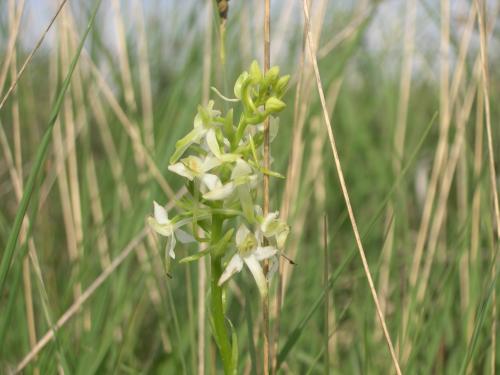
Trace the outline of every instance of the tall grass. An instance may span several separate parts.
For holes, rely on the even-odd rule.
[[[355,373],[393,373],[397,362],[403,374],[494,374],[499,367],[497,338],[499,225],[498,198],[499,129],[498,124],[498,36],[494,28],[498,7],[472,2],[361,2],[352,7],[323,0],[286,2],[276,0],[271,3],[271,65],[279,64],[282,72],[292,74],[292,86],[284,99],[290,104],[281,117],[279,138],[272,143],[273,169],[288,176],[285,184],[271,180],[269,202],[292,226],[286,252],[297,265],[283,261],[271,285],[269,304],[269,365],[279,373]],[[86,26],[93,13],[89,2],[67,2],[58,15],[59,2],[27,2],[10,0],[1,4],[0,91],[0,148],[0,373],[16,372],[47,374],[58,372],[81,374],[123,373],[214,374],[223,371],[210,335],[206,312],[208,270],[204,264],[173,265],[168,277],[163,266],[164,243],[144,228],[153,198],[171,202],[183,195],[179,180],[166,169],[176,141],[190,128],[198,104],[219,99],[208,90],[215,85],[227,96],[233,96],[227,85],[255,58],[263,60],[263,1],[231,2],[226,28],[226,61],[222,67],[219,58],[219,23],[213,2],[103,2],[85,40]],[[261,305],[250,276],[241,274],[231,283],[227,311],[238,337],[240,374],[261,374],[264,361]],[[394,25],[398,27],[397,37],[380,40],[375,36]],[[338,163],[332,158],[327,123],[331,121]],[[41,9],[50,17],[29,26]],[[308,6],[310,29],[303,18],[303,5]],[[343,170],[343,186],[338,185],[337,168]],[[324,232],[324,215],[328,217],[328,237]],[[353,236],[353,217],[360,234]],[[43,33],[57,13],[47,35]],[[189,251],[179,247],[180,257]],[[349,211],[343,197],[349,197]]]

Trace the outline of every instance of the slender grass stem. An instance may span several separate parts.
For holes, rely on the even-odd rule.
[[[262,298],[263,320],[264,328],[263,363],[263,374],[265,375],[269,374],[270,353],[269,336],[270,330],[269,323],[269,293]],[[264,0],[264,60],[263,69],[265,74],[269,70],[270,66],[270,0]],[[264,158],[263,162],[265,170],[269,170],[270,158],[269,118],[268,116],[264,123]],[[263,179],[263,211],[265,217],[269,212],[269,175],[264,174]],[[265,260],[263,269],[266,276],[269,268],[268,260]]]

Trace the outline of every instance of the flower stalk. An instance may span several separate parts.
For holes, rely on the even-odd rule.
[[[197,261],[208,255],[211,263],[210,322],[225,373],[233,375],[237,368],[238,351],[236,330],[227,331],[232,322],[225,316],[223,292],[226,283],[238,272],[247,269],[254,278],[261,298],[267,306],[268,282],[274,272],[268,272],[268,264],[275,266],[284,247],[289,230],[288,224],[278,218],[278,212],[269,213],[268,197],[264,209],[256,203],[264,180],[268,182],[270,176],[284,178],[280,174],[271,170],[269,147],[265,147],[276,135],[278,127],[277,119],[269,121],[286,107],[282,100],[290,76],[279,77],[279,67],[274,67],[263,73],[255,60],[247,71],[243,72],[234,85],[235,99],[228,98],[214,90],[225,101],[238,104],[224,115],[214,107],[214,102],[210,101],[206,107],[199,106],[192,130],[177,142],[168,170],[184,178],[187,194],[176,203],[179,214],[171,218],[163,206],[154,202],[154,215],[148,219],[149,226],[159,234],[167,238],[165,250],[165,264],[167,268],[176,257],[175,248],[177,243],[205,242],[209,244],[209,248],[181,258],[178,263]],[[234,113],[240,116],[238,123],[234,124]]]
[[[231,346],[226,328],[225,319],[222,287],[217,284],[223,272],[222,263],[222,256],[219,255],[211,256],[211,316],[213,324],[214,336],[220,355],[222,361],[225,374],[231,374],[233,366],[232,363],[232,355]],[[211,237],[211,246],[215,247],[221,239],[223,219],[220,215],[215,214],[212,216]]]

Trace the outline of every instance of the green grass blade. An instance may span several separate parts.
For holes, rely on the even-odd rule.
[[[498,268],[493,276],[492,280],[490,282],[483,300],[479,307],[476,321],[474,327],[473,334],[471,338],[470,344],[468,345],[466,354],[463,360],[459,374],[465,374],[470,362],[471,361],[477,345],[481,329],[486,321],[486,314],[489,310],[492,300],[493,294],[495,293],[498,276],[500,272],[500,268]],[[498,251],[497,251],[491,263],[489,273],[492,273],[493,266],[497,260]]]
[[[40,170],[45,159],[52,136],[52,132],[63,102],[64,97],[68,88],[74,71],[82,50],[85,41],[93,25],[101,0],[98,0],[92,14],[84,34],[80,42],[75,55],[72,60],[69,70],[64,80],[51,112],[48,123],[48,127],[41,141],[36,153],[34,163],[29,175],[21,201],[14,220],[13,226],[10,232],[0,266],[0,296],[3,292],[4,286],[7,277],[21,227],[23,221],[30,202],[37,177]]]

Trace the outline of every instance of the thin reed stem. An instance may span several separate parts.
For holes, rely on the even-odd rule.
[[[324,373],[327,375],[329,374],[329,366],[330,362],[329,353],[329,341],[330,337],[329,332],[330,332],[329,327],[329,265],[328,242],[328,219],[327,215],[324,215],[324,226],[323,230],[324,240],[324,269],[323,282],[325,291],[324,312],[324,341]]]
[[[310,16],[306,0],[303,0],[303,6],[307,35],[308,48],[313,65],[318,91],[323,111],[324,118],[338,176],[342,192],[349,216],[354,234],[356,242],[363,265],[364,270],[369,286],[379,319],[390,354],[394,364],[395,369],[398,375],[402,374],[386,324],[384,315],[381,309],[378,297],[371,274],[363,247],[347,189],[340,160],[337,149],[327,108],[316,57],[314,50],[310,24]]]
[[[269,303],[269,293],[262,298],[263,320],[264,327],[263,348],[263,374],[268,375],[269,371],[270,357],[272,357],[270,353],[270,340]],[[269,70],[270,66],[270,0],[264,0],[264,62],[263,66],[264,74]],[[269,170],[270,158],[269,120],[268,116],[264,123],[264,158],[263,162],[265,170]],[[265,217],[269,212],[269,175],[264,173],[263,180],[263,213]],[[269,266],[268,260],[265,260],[263,269],[266,276],[268,272]]]
[[[488,85],[489,83],[487,45],[485,19],[485,2],[481,7],[479,1],[475,0],[475,4],[478,16],[480,33],[480,49],[482,81],[481,84],[483,91],[486,126],[490,179],[494,209],[494,217],[496,232],[496,240],[497,246],[492,246],[492,259],[493,263],[492,270],[492,279],[496,278],[496,271],[497,267],[496,262],[496,254],[500,240],[500,208],[498,195],[497,176],[495,166],[495,161],[491,120],[489,90]],[[497,327],[496,292],[493,292],[491,338],[491,373],[495,375],[496,361],[496,333]]]

